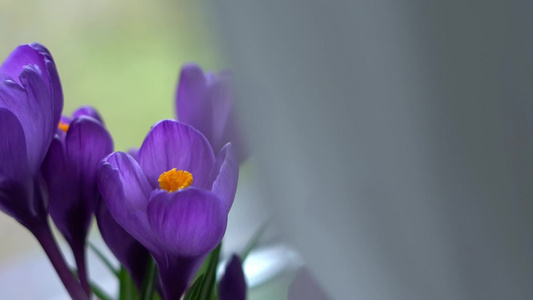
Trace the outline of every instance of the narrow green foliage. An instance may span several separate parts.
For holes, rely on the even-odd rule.
[[[119,277],[119,271],[115,269],[111,263],[103,254],[103,253],[90,242],[89,241],[89,246],[91,249],[104,264],[118,279]]]
[[[216,277],[216,272],[219,260],[220,251],[222,243],[221,242],[209,255],[207,259],[208,261],[208,265],[202,285],[198,298],[193,300],[211,300],[212,295],[215,293]]]
[[[157,277],[157,267],[155,262],[152,257],[149,261],[149,266],[148,264],[147,272],[144,279],[141,295],[141,300],[152,300],[153,298],[154,291],[155,285],[155,281]]]
[[[90,287],[92,291],[99,299],[104,300],[112,300],[114,299],[110,296],[98,286],[95,283],[91,282],[90,285]]]
[[[120,282],[119,293],[119,300],[135,300],[139,299],[139,295],[137,289],[133,280],[125,268],[121,267],[119,277]]]
[[[261,237],[264,233],[266,229],[269,222],[265,221],[256,231],[249,241],[244,249],[240,254],[241,260],[244,264],[244,262],[249,254],[257,245]]]
[[[185,300],[194,300],[198,299],[200,292],[201,291],[205,276],[205,274],[201,274],[196,280],[189,290],[184,299]]]

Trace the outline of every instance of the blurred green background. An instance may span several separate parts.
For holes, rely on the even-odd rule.
[[[80,105],[93,105],[100,111],[114,139],[117,150],[125,150],[130,147],[139,146],[150,127],[155,122],[164,118],[174,118],[174,94],[180,68],[186,62],[197,62],[205,68],[218,70],[221,59],[212,41],[212,36],[207,27],[207,21],[199,1],[153,1],[97,0],[85,1],[73,0],[5,1],[0,3],[0,34],[1,40],[0,57],[4,58],[19,44],[38,42],[44,44],[51,52],[57,64],[64,92],[64,114],[69,114]]]

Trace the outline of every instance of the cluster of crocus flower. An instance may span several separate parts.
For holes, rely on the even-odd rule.
[[[86,106],[75,111],[71,117],[61,116],[63,104],[61,85],[54,61],[49,51],[40,44],[20,45],[5,61],[0,69],[0,209],[14,218],[34,234],[47,254],[70,295],[74,299],[90,299],[93,290],[86,265],[87,234],[94,214],[103,239],[121,264],[129,273],[140,295],[144,295],[147,282],[157,279],[157,290],[166,299],[179,299],[186,294],[206,257],[221,243],[226,229],[228,214],[232,206],[237,188],[239,165],[247,156],[236,121],[229,73],[204,73],[198,66],[188,65],[183,68],[177,90],[176,101],[178,121],[168,120],[159,121],[152,127],[138,151],[125,152],[113,152],[113,141],[100,115],[94,108]],[[218,285],[218,299],[246,299],[246,287],[240,259],[234,255]],[[49,215],[71,248],[76,263],[78,277],[74,275],[65,262],[50,230]],[[155,262],[158,272],[150,276],[150,262]]]

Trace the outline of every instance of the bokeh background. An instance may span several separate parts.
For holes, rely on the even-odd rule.
[[[20,0],[0,1],[0,58],[5,58],[17,45],[35,42],[45,45],[53,55],[60,75],[64,94],[64,114],[69,114],[82,105],[92,105],[98,109],[115,141],[115,150],[124,151],[132,147],[139,147],[150,126],[158,120],[175,117],[174,96],[181,66],[188,62],[196,62],[204,68],[217,72],[228,67],[216,42],[216,28],[210,27],[214,22],[208,18],[201,1],[184,0],[172,1],[168,0],[156,1],[104,0],[87,1],[75,0]],[[43,299],[55,298],[39,278],[56,276],[32,235],[15,221],[0,212],[0,276],[3,281],[0,288],[7,290],[1,295],[19,298],[26,294],[14,294],[17,290],[24,291],[23,283],[34,278],[33,289],[40,290]],[[234,214],[241,216],[232,222],[228,228],[236,247],[243,245],[262,221],[254,212],[264,210],[259,206],[247,205],[243,201],[243,206],[236,205]],[[245,167],[241,174],[239,194],[250,194],[246,178],[251,170]],[[273,297],[272,290],[257,289],[255,293],[257,299],[268,299]],[[92,227],[91,240],[100,240],[95,226]],[[97,263],[89,257],[90,264]],[[39,260],[39,264],[33,264],[33,260]],[[280,285],[287,287],[286,280]],[[243,228],[239,223],[248,225]],[[69,251],[65,251],[66,256],[70,255]]]

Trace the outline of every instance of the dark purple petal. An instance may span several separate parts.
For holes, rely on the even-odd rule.
[[[99,194],[96,179],[97,166],[102,159],[113,150],[113,143],[109,134],[102,124],[90,117],[81,117],[73,120],[65,138],[60,137],[65,134],[59,130],[51,145],[42,167],[42,171],[50,189],[50,202],[49,209],[54,222],[65,238],[71,245],[80,248],[84,243],[96,201]]]
[[[146,213],[149,197],[152,190],[142,170],[136,160],[128,154],[121,152],[115,152],[104,159],[99,166],[97,178],[99,189],[111,214],[116,221],[130,234],[153,253],[159,251],[155,246]]]
[[[230,261],[226,267],[225,272],[219,284],[219,291],[218,295],[220,300],[246,300],[246,283],[242,267],[241,261],[237,255],[233,255]]]
[[[35,234],[36,230],[40,230],[47,217],[47,209],[46,211],[47,200],[46,185],[40,175],[33,178],[28,178],[23,181],[13,181],[9,179],[0,182],[0,210],[11,216]]]
[[[198,65],[192,64],[187,64],[182,68],[176,93],[176,104],[178,120],[181,122],[191,125],[204,134],[210,142],[213,134],[212,129],[213,127],[212,122],[213,110],[211,106],[210,100],[207,96],[207,80],[202,70]]]
[[[37,66],[37,68],[42,74],[46,74],[46,66],[45,57],[30,45],[21,45],[14,50],[6,59],[0,68],[0,72],[8,75],[14,81],[20,85],[22,85],[20,79],[19,81],[19,76],[22,72],[24,66],[29,65]],[[45,82],[48,89],[49,87],[50,82]]]
[[[22,126],[12,112],[4,108],[0,108],[0,205],[0,209],[17,220],[25,226],[31,228],[32,224],[39,220],[43,220],[46,215],[45,205],[47,200],[43,196],[41,188],[41,181],[36,175],[34,179],[31,171],[28,166],[26,150],[26,143]]]
[[[80,190],[80,195],[90,207],[94,206],[98,192],[96,177],[97,168],[100,161],[113,151],[113,142],[109,133],[101,123],[94,119],[89,117],[80,117],[74,119],[68,130],[65,142],[68,160],[70,166],[75,168],[81,181]]]
[[[225,231],[227,223],[227,212],[225,212],[221,204],[221,200],[214,194],[208,191],[195,188],[187,188],[180,191],[170,193],[163,190],[153,192],[148,207],[148,219],[153,232],[166,253],[172,256],[181,257],[196,257],[204,255],[215,248],[221,241]]]
[[[54,106],[46,87],[45,83],[41,77],[39,71],[31,67],[24,67],[22,73],[19,77],[22,87],[11,81],[0,82],[0,106],[8,109],[16,116],[23,128],[26,141],[26,146],[28,158],[28,165],[31,171],[35,174],[39,168],[45,156],[47,151],[57,124],[53,123],[53,113]]]
[[[153,188],[159,188],[158,179],[162,173],[174,168],[190,172],[193,176],[193,181],[192,186],[209,189],[212,183],[210,180],[210,173],[215,160],[213,151],[209,143],[203,135],[195,129],[188,125],[171,120],[165,120],[156,124],[148,134],[139,151],[138,158],[140,164],[149,181]]]
[[[122,265],[130,274],[136,285],[139,290],[141,289],[150,256],[147,250],[118,224],[110,214],[104,201],[103,200],[98,203],[95,214],[99,229],[103,239],[111,251]]]
[[[100,122],[102,124],[104,124],[103,120],[100,115],[96,109],[90,106],[83,106],[79,108],[72,114],[73,119],[74,118],[84,116],[92,117],[93,118]]]
[[[48,86],[50,90],[51,95],[54,102],[54,124],[57,124],[61,115],[63,108],[63,97],[62,88],[58,72],[54,61],[50,53],[47,48],[40,44],[36,43],[32,43],[30,46],[41,54],[45,59],[46,68],[48,72],[49,82]]]
[[[231,143],[227,143],[222,149],[218,155],[213,169],[213,173],[215,177],[211,190],[214,194],[218,195],[222,202],[225,210],[228,214],[233,203],[237,187],[239,172],[239,164]]]
[[[20,85],[23,85],[19,76],[23,71],[24,66],[30,65],[39,70],[39,73],[43,80],[50,95],[50,98],[53,102],[54,111],[53,114],[53,124],[57,126],[63,106],[63,98],[61,85],[58,73],[52,57],[49,51],[43,46],[37,43],[34,43],[30,45],[22,45],[16,48],[4,62],[0,68],[0,73],[3,73],[7,75],[15,82]]]
[[[79,189],[79,181],[73,176],[76,174],[67,164],[64,140],[58,134],[53,139],[46,157],[41,167],[41,171],[48,187],[49,195],[49,212],[55,223],[58,228],[68,242],[72,243],[74,239],[80,230],[71,233],[70,224],[78,218],[78,212],[81,208],[78,191]]]
[[[164,299],[181,299],[181,297],[187,289],[195,275],[201,267],[206,255],[199,257],[176,257],[164,255],[156,255],[154,258],[157,264],[159,273],[159,282],[163,292]]]
[[[25,135],[22,127],[19,121],[12,112],[5,108],[0,108],[0,173],[0,183],[8,179],[15,181],[23,180],[25,177],[29,177],[31,174],[28,166]]]

